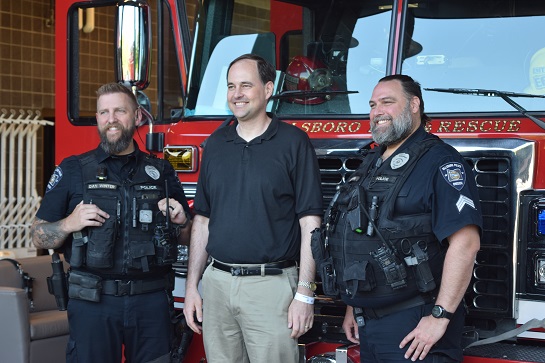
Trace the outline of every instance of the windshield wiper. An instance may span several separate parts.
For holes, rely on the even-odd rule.
[[[290,98],[294,97],[303,98],[322,97],[331,95],[348,94],[359,93],[359,91],[332,90],[312,91],[295,90],[293,91],[284,91],[271,97],[271,99],[277,99]]]
[[[500,97],[510,105],[530,119],[540,127],[545,130],[545,122],[531,115],[520,105],[510,98],[511,97],[541,98],[545,98],[545,95],[537,95],[524,93],[520,93],[483,89],[474,89],[452,88],[424,88],[424,90],[457,94],[464,94],[480,96],[493,97]]]

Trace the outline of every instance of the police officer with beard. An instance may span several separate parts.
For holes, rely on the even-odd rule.
[[[135,95],[123,85],[111,83],[100,87],[97,92],[97,124],[101,142],[97,148],[81,155],[72,156],[62,161],[49,181],[46,192],[32,227],[33,242],[37,248],[61,250],[71,267],[68,273],[68,312],[70,336],[67,348],[67,362],[118,363],[122,360],[122,348],[128,362],[170,362],[173,303],[171,297],[173,285],[172,263],[176,261],[178,243],[188,243],[191,222],[188,205],[181,185],[174,170],[168,162],[141,151],[133,139],[134,132],[142,117]]]
[[[370,151],[360,167],[340,189],[326,212],[320,238],[314,240],[327,247],[327,259],[317,259],[317,269],[321,274],[325,293],[339,296],[348,306],[343,326],[348,340],[360,344],[361,360],[368,362],[404,362],[408,359],[430,362],[458,362],[462,360],[461,338],[465,312],[462,299],[470,280],[474,261],[479,248],[482,220],[477,189],[471,169],[458,152],[435,136],[427,133],[423,127],[428,119],[424,112],[424,104],[419,83],[404,75],[393,75],[382,78],[374,89],[370,102],[371,133],[378,146]]]

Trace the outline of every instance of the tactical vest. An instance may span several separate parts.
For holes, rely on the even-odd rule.
[[[128,179],[123,180],[113,173],[105,173],[106,165],[98,162],[93,151],[78,157],[82,169],[83,181],[83,203],[93,203],[111,216],[100,227],[87,227],[82,233],[75,234],[72,244],[72,255],[70,261],[72,267],[86,266],[90,270],[103,274],[126,274],[132,271],[148,272],[155,266],[171,265],[177,259],[177,240],[168,221],[158,209],[157,202],[165,197],[165,182],[163,165],[159,160],[147,155],[142,156],[133,175]]]
[[[401,188],[422,155],[440,141],[436,136],[422,141],[413,143],[392,156],[390,162],[381,163],[380,155],[375,149],[368,154],[360,167],[340,189],[324,219],[328,227],[325,232],[326,243],[333,262],[335,282],[342,298],[348,305],[375,308],[400,302],[424,292],[429,292],[435,289],[440,280],[445,250],[433,234],[431,219],[431,214],[404,215],[393,218],[395,202]]]

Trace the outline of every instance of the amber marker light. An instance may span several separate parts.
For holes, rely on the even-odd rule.
[[[164,157],[173,167],[177,172],[195,172],[197,169],[197,162],[198,152],[196,146],[168,146],[163,149]]]

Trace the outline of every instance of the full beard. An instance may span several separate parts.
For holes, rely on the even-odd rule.
[[[388,116],[379,116],[375,118],[371,124],[371,130],[373,139],[377,144],[385,146],[393,145],[402,141],[410,135],[412,130],[412,121],[409,102],[399,116],[393,119]],[[391,120],[391,125],[385,130],[381,132],[378,130],[377,123],[382,120]]]
[[[115,155],[120,153],[126,150],[130,145],[133,141],[133,137],[136,127],[133,125],[132,127],[126,128],[119,124],[109,125],[118,127],[121,131],[121,136],[117,140],[111,141],[109,140],[107,135],[108,127],[98,131],[101,140],[100,145],[105,152],[111,155]]]

